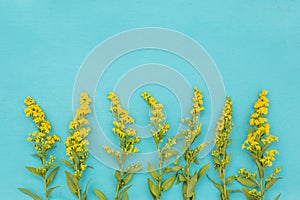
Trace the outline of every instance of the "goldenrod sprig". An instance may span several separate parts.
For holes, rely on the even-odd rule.
[[[183,150],[184,150],[183,159],[186,165],[182,166],[178,165],[179,167],[177,183],[182,182],[182,196],[184,200],[196,199],[195,187],[197,183],[203,175],[209,168],[210,164],[209,163],[203,166],[200,170],[193,173],[192,175],[190,168],[193,163],[199,164],[197,156],[206,145],[206,143],[200,143],[197,147],[193,148],[191,147],[194,143],[196,139],[200,136],[202,124],[199,120],[200,114],[204,109],[203,104],[203,96],[198,88],[194,87],[193,103],[192,108],[190,112],[191,117],[183,119],[182,123],[188,128],[181,130],[182,136],[184,136],[185,142]]]
[[[116,191],[114,199],[119,200],[123,199],[124,200],[128,199],[128,195],[127,190],[133,185],[128,185],[132,178],[134,173],[142,169],[140,163],[132,164],[128,167],[124,167],[128,157],[132,154],[136,153],[140,150],[135,146],[140,140],[140,137],[136,135],[136,130],[130,126],[134,124],[134,120],[129,114],[127,110],[123,109],[120,103],[118,96],[114,93],[110,91],[108,98],[112,104],[110,110],[114,118],[112,130],[119,139],[119,146],[121,150],[114,150],[107,146],[103,146],[104,150],[116,160],[119,169],[115,171],[114,175],[117,182],[116,187]],[[99,190],[95,189],[94,191],[98,197],[102,200],[106,200],[107,199],[103,192]]]
[[[70,136],[68,136],[65,142],[66,150],[66,155],[70,158],[67,160],[63,159],[62,161],[69,167],[71,167],[72,173],[65,171],[67,184],[71,192],[80,200],[86,200],[88,186],[89,182],[86,185],[85,190],[81,189],[80,185],[80,181],[83,174],[88,167],[89,167],[86,163],[89,156],[88,149],[88,145],[89,143],[87,139],[88,134],[91,129],[87,126],[89,122],[86,117],[91,111],[89,104],[91,100],[86,93],[80,94],[80,107],[76,111],[75,117],[74,117],[69,126],[69,130]]]
[[[272,166],[273,162],[275,159],[275,155],[279,153],[278,151],[273,149],[269,150],[272,143],[278,141],[277,137],[270,134],[270,124],[268,124],[266,116],[268,112],[269,101],[267,97],[267,91],[263,90],[259,95],[258,99],[254,105],[255,112],[251,116],[249,121],[250,125],[248,136],[241,148],[248,150],[251,157],[256,164],[257,172],[251,173],[243,168],[239,170],[238,182],[246,186],[254,188],[251,190],[244,188],[243,189],[244,194],[247,199],[264,200],[265,193],[272,187],[274,183],[281,179],[281,177],[275,177],[280,172],[280,168],[281,167],[277,166],[271,175],[267,178],[265,178],[265,169]],[[279,193],[275,199],[279,199],[280,195]]]
[[[218,172],[218,176],[221,182],[222,183],[218,183],[213,180],[207,175],[209,179],[219,191],[221,200],[230,200],[230,194],[234,192],[242,192],[238,190],[227,189],[228,184],[236,180],[236,176],[226,176],[226,169],[230,162],[231,158],[231,154],[232,153],[228,154],[227,149],[232,142],[230,138],[230,134],[232,130],[234,125],[232,121],[232,103],[230,97],[227,97],[225,105],[222,112],[222,116],[219,118],[219,122],[217,122],[217,126],[215,136],[215,148],[212,152],[212,156],[214,164],[214,169]]]
[[[29,134],[28,141],[32,143],[34,147],[36,152],[33,156],[37,157],[41,162],[41,166],[37,167],[31,167],[27,166],[26,169],[30,171],[33,174],[39,176],[43,178],[44,194],[44,199],[48,200],[51,193],[55,189],[59,186],[49,188],[55,177],[59,168],[57,163],[55,163],[56,158],[48,153],[50,149],[56,148],[55,143],[61,140],[57,135],[50,135],[51,126],[50,122],[45,119],[45,114],[41,108],[31,97],[27,97],[24,101],[24,103],[27,107],[24,111],[27,117],[31,117],[33,121],[36,125],[37,130]],[[42,198],[26,189],[22,188],[18,188],[18,189],[31,197],[36,200],[41,200]]]
[[[168,190],[173,184],[176,179],[176,175],[174,175],[165,180],[163,179],[163,175],[174,171],[164,166],[165,161],[173,156],[178,154],[178,152],[171,148],[176,144],[176,137],[168,137],[167,141],[163,144],[165,136],[171,126],[166,122],[165,116],[163,112],[163,105],[159,103],[155,98],[153,98],[151,94],[147,92],[142,93],[142,98],[146,101],[150,108],[151,112],[150,124],[152,127],[151,133],[155,142],[156,148],[158,152],[159,164],[159,168],[158,172],[149,162],[148,165],[148,169],[149,173],[154,181],[148,179],[148,185],[150,193],[154,200],[159,200],[162,196],[162,192]],[[175,169],[173,170],[177,171],[180,169]]]

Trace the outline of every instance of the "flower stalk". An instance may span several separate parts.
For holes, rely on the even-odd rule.
[[[91,100],[85,92],[80,95],[80,107],[76,111],[75,115],[69,126],[69,132],[70,136],[68,136],[65,142],[66,150],[66,155],[68,156],[68,160],[62,159],[63,163],[67,165],[71,170],[71,172],[65,170],[67,184],[72,194],[78,198],[78,200],[86,200],[87,196],[87,191],[90,179],[83,190],[80,185],[81,179],[84,173],[89,166],[86,163],[89,156],[88,147],[89,141],[88,143],[87,137],[91,129],[87,126],[89,123],[86,117],[91,111],[89,105]]]
[[[182,196],[184,200],[192,200],[196,199],[196,195],[195,188],[196,185],[200,179],[210,167],[209,163],[205,165],[197,171],[192,174],[191,169],[192,164],[199,164],[197,156],[206,145],[206,143],[201,143],[194,148],[191,146],[195,144],[195,140],[200,136],[202,124],[203,123],[199,122],[200,114],[204,109],[203,104],[203,96],[198,88],[194,87],[194,91],[192,108],[190,112],[191,117],[183,119],[182,122],[187,128],[182,130],[180,136],[184,138],[184,145],[183,149],[184,153],[182,158],[185,164],[182,166],[178,165],[180,170],[178,171],[177,178],[177,184],[182,182]]]
[[[110,110],[114,118],[112,130],[119,140],[119,146],[121,150],[115,150],[107,146],[103,147],[106,153],[113,157],[116,161],[119,169],[115,171],[114,175],[117,182],[116,187],[114,200],[125,200],[129,198],[127,191],[133,185],[128,185],[132,178],[134,173],[141,170],[141,166],[140,163],[132,164],[126,167],[126,162],[129,156],[140,151],[135,145],[140,141],[140,137],[136,135],[136,130],[131,127],[135,122],[133,118],[129,115],[128,111],[123,108],[120,103],[118,96],[114,93],[110,91],[108,98],[112,104]],[[99,190],[95,189],[94,191],[100,200],[106,200],[107,198],[104,193]]]
[[[254,162],[255,162],[257,168],[256,172],[252,173],[243,168],[240,169],[238,173],[239,174],[237,180],[243,185],[247,187],[242,189],[245,196],[248,200],[252,199],[257,200],[265,200],[265,193],[282,177],[276,177],[280,171],[280,167],[278,166],[274,169],[273,173],[266,178],[265,177],[267,167],[272,167],[273,163],[275,159],[275,155],[279,153],[278,151],[270,148],[273,143],[278,141],[278,137],[274,136],[270,134],[270,124],[268,124],[266,116],[268,112],[269,101],[267,97],[267,91],[263,90],[259,95],[258,99],[254,105],[255,112],[251,116],[249,122],[250,126],[248,136],[243,145],[242,144],[242,149],[246,149]],[[279,199],[281,194],[278,194],[275,198],[275,200]]]
[[[52,183],[56,175],[59,168],[57,163],[55,163],[56,158],[52,155],[48,153],[50,150],[55,148],[56,146],[55,144],[61,140],[56,134],[50,134],[51,126],[50,122],[45,119],[45,114],[39,105],[31,97],[27,97],[24,101],[24,103],[27,107],[24,110],[26,116],[31,118],[36,125],[37,130],[29,134],[28,141],[32,143],[34,148],[36,152],[33,156],[39,159],[41,163],[40,167],[35,167],[27,166],[26,169],[33,174],[42,178],[43,180],[44,199],[48,200],[50,195],[58,186],[53,187],[49,187]],[[21,191],[34,199],[41,200],[42,198],[28,190],[24,188],[17,188]]]
[[[153,199],[158,200],[162,199],[162,192],[169,190],[174,183],[176,179],[176,174],[172,176],[165,180],[163,175],[180,170],[178,169],[171,168],[164,166],[166,161],[173,156],[178,154],[178,152],[172,148],[176,143],[176,137],[168,137],[164,143],[164,139],[167,135],[166,134],[171,126],[166,122],[165,116],[163,110],[163,105],[158,102],[150,93],[145,92],[141,95],[150,108],[151,112],[150,124],[152,128],[150,131],[154,140],[155,144],[158,154],[158,166],[159,170],[157,170],[148,162],[148,170],[151,177],[153,181],[148,178],[148,187],[151,195]]]
[[[214,169],[218,172],[218,177],[221,183],[216,182],[212,178],[207,175],[208,178],[219,191],[221,200],[230,200],[230,194],[234,192],[241,192],[240,190],[236,190],[228,189],[228,184],[236,180],[236,176],[226,176],[226,169],[230,162],[231,158],[231,154],[228,153],[228,147],[232,142],[230,135],[234,125],[232,121],[232,103],[230,97],[227,97],[225,105],[222,112],[222,115],[217,123],[217,126],[215,134],[215,148],[212,152],[212,156],[214,164]]]

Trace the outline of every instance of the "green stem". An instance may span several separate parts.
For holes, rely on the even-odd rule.
[[[261,200],[264,200],[264,196],[263,185],[263,181],[261,177],[260,179],[260,190],[262,197],[261,195]]]
[[[47,193],[46,195],[47,189],[47,184],[46,171],[45,172],[43,175],[43,181],[45,196],[45,200],[48,200]],[[42,165],[44,169],[46,169],[45,164],[45,155],[42,159]]]
[[[226,184],[225,171],[225,169],[223,169],[223,181],[222,179],[223,183],[223,189],[224,195],[223,193],[224,199],[224,200],[228,200],[227,194],[227,190],[226,186],[227,188]]]

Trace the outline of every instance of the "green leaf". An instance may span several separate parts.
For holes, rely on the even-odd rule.
[[[151,177],[156,181],[158,181],[159,176],[157,172],[153,166],[149,163],[148,164],[148,170]]]
[[[56,186],[51,188],[50,188],[46,190],[46,197],[48,198],[51,193],[54,189],[58,188],[61,186]]]
[[[124,196],[123,200],[128,200],[129,198],[128,199],[128,194],[127,192]]]
[[[120,181],[121,179],[121,172],[118,170],[116,170],[114,174],[115,177],[117,181]]]
[[[59,166],[56,162],[55,164],[51,164],[47,169],[47,171],[48,171],[55,167]]]
[[[35,200],[42,200],[40,197],[34,194],[28,190],[23,188],[18,188],[19,190],[31,197]]]
[[[258,184],[253,181],[250,179],[239,177],[237,177],[237,181],[243,185],[245,186],[252,187],[258,187]]]
[[[66,171],[65,170],[67,184],[70,190],[74,195],[78,196],[79,192],[79,183],[78,181],[74,175]]]
[[[234,190],[230,189],[232,190],[227,190],[227,196],[228,196],[232,193],[241,193],[243,191],[239,190]]]
[[[174,183],[174,182],[176,179],[176,175],[175,175],[173,176],[172,176],[165,181],[162,185],[162,190],[165,191],[169,189]]]
[[[272,187],[278,180],[282,179],[282,177],[277,177],[279,178],[275,178],[273,179],[269,182],[265,184],[265,190],[263,191],[266,191]]]
[[[36,169],[37,168],[26,166],[26,169],[29,171],[33,174],[38,176],[43,177],[42,173],[37,172]]]
[[[39,154],[32,154],[32,156],[33,156],[40,159],[42,162],[42,159]]]
[[[259,200],[253,196],[252,196],[248,193],[250,190],[246,188],[242,188],[242,190],[244,194],[244,196],[245,196],[247,200]]]
[[[88,183],[87,183],[81,198],[81,200],[86,200],[87,198],[87,190],[89,185],[91,181],[91,179],[89,179]]]
[[[163,150],[163,154],[167,154],[165,153],[170,154],[171,154],[171,156],[177,155],[178,153],[176,150],[172,149],[168,149],[164,151]]]
[[[128,189],[131,188],[132,185],[130,185],[126,187],[119,193],[118,197],[119,196],[120,199],[126,192],[127,194]]]
[[[176,166],[169,168],[170,167],[166,167],[164,171],[166,173],[177,172],[183,168],[180,166]]]
[[[221,184],[217,183],[214,181],[206,174],[207,177],[213,184],[220,192],[221,193],[223,193],[223,188]]]
[[[278,194],[274,200],[279,200],[280,196],[281,196],[281,192],[280,194]]]
[[[99,199],[102,200],[108,200],[104,194],[104,193],[99,190],[95,189],[94,188],[94,192]]]
[[[230,176],[226,179],[225,183],[226,185],[232,182],[237,179],[235,176]]]
[[[196,184],[198,181],[198,175],[199,174],[195,173],[194,174],[190,180],[187,185],[187,196],[189,197],[193,196],[194,192],[194,187],[195,189]]]
[[[73,165],[68,161],[64,159],[61,159],[63,163],[70,167],[72,169],[74,169]]]
[[[154,183],[148,178],[148,187],[151,193],[154,197],[160,197],[160,193],[157,185]]]
[[[133,176],[133,174],[129,174],[123,179],[125,184],[126,185],[129,183]]]
[[[53,171],[52,169],[52,172],[51,172],[46,180],[46,185],[47,187],[52,183],[54,178],[56,175],[59,168],[60,167],[56,167]]]
[[[209,168],[210,167],[210,163],[209,163],[205,165],[199,170],[198,175],[198,180],[200,180],[200,178],[205,174],[203,173],[207,173],[206,172]]]
[[[180,184],[178,183],[182,182],[186,181],[186,179],[182,174],[178,174],[178,176],[176,184]]]

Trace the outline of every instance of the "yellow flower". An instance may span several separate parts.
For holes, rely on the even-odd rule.
[[[31,141],[37,152],[41,157],[45,156],[50,149],[53,148],[56,142],[60,141],[60,138],[56,135],[49,135],[51,128],[50,122],[45,119],[45,114],[38,104],[29,96],[24,100],[24,104],[28,107],[24,109],[26,116],[31,117],[33,121],[36,125],[39,131],[31,133],[27,139],[30,143]]]
[[[280,170],[280,167],[276,167],[273,173],[269,177],[264,180],[265,172],[265,167],[271,167],[275,159],[275,155],[280,153],[276,150],[268,150],[273,142],[278,141],[277,137],[270,134],[270,124],[266,123],[268,121],[265,115],[269,112],[268,111],[269,101],[267,97],[267,91],[262,91],[259,95],[258,100],[254,103],[254,107],[255,111],[251,116],[249,122],[250,126],[248,136],[241,148],[245,148],[250,152],[251,158],[255,161],[257,168],[257,172],[250,176],[248,172],[241,170],[239,171],[240,176],[246,178],[250,178],[252,182],[260,183],[255,188],[247,193],[255,199],[264,199],[264,195],[266,190],[267,190],[266,186],[272,181]],[[258,192],[255,190],[257,189],[261,190]],[[256,173],[260,175],[256,177]]]
[[[86,93],[84,93],[80,95],[80,106],[76,111],[75,115],[72,121],[69,126],[70,130],[70,136],[68,136],[65,142],[66,148],[66,153],[68,157],[69,155],[69,160],[73,162],[74,167],[75,171],[74,170],[74,174],[79,180],[85,169],[86,171],[85,163],[87,160],[89,155],[87,147],[89,143],[86,139],[87,136],[91,129],[85,126],[89,123],[85,116],[91,112],[89,105],[91,101],[91,100]],[[76,160],[74,156],[78,157],[77,158]]]
[[[140,137],[136,136],[136,130],[133,128],[129,126],[133,124],[134,124],[134,120],[129,114],[127,110],[123,109],[116,94],[112,92],[110,92],[108,96],[108,98],[111,102],[112,103],[112,107],[110,109],[114,117],[114,121],[112,122],[113,126],[112,131],[117,135],[120,142],[120,147],[123,151],[123,153],[129,154],[133,153],[137,153],[139,150],[134,145],[139,142]]]
[[[222,111],[222,115],[219,119],[219,121],[216,128],[215,135],[215,143],[216,145],[215,150],[212,151],[212,155],[218,160],[219,160],[223,161],[220,163],[214,163],[215,170],[216,169],[222,169],[221,171],[229,164],[229,160],[227,159],[227,155],[226,148],[229,144],[229,141],[230,133],[234,125],[232,121],[232,103],[230,98],[229,95],[226,99],[226,102],[224,107]]]

